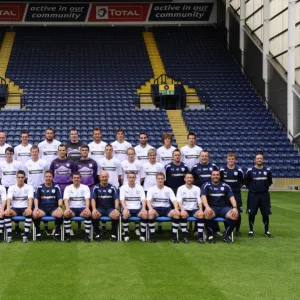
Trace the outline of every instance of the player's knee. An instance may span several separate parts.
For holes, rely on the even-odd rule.
[[[144,213],[140,213],[139,216],[140,217],[143,219],[147,219],[148,217],[147,213],[145,211]]]
[[[182,214],[181,217],[183,219],[187,219],[188,218],[188,214],[186,212]]]
[[[157,216],[153,213],[149,213],[148,215],[148,219],[152,220]]]
[[[124,213],[122,213],[122,217],[124,220],[128,220],[130,216],[129,213],[122,212]]]
[[[34,212],[32,216],[34,220],[35,219],[38,219],[40,217],[39,214],[35,213]]]

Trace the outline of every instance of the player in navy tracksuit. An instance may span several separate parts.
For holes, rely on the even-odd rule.
[[[237,203],[237,207],[240,214],[237,222],[236,229],[236,236],[240,236],[241,214],[243,210],[242,207],[241,186],[244,184],[244,174],[242,169],[236,166],[236,154],[231,152],[227,153],[227,163],[226,167],[220,169],[221,175],[221,180],[230,186],[232,190]]]
[[[269,238],[273,237],[269,231],[269,216],[272,212],[271,211],[271,206],[270,199],[269,188],[272,184],[272,173],[270,169],[263,166],[264,161],[264,157],[262,153],[259,153],[255,155],[254,163],[255,161],[255,166],[247,170],[245,177],[245,182],[248,189],[247,209],[247,213],[249,216],[249,231],[248,236],[253,238],[254,234],[254,227],[255,217],[259,207],[261,212],[264,226],[264,235]]]
[[[220,171],[216,170],[212,172],[211,181],[204,184],[201,189],[201,196],[202,204],[205,208],[204,216],[206,220],[207,227],[209,238],[208,236],[209,243],[214,243],[213,230],[212,226],[214,222],[212,219],[218,217],[226,218],[228,225],[224,234],[223,241],[227,243],[232,243],[230,236],[236,225],[239,213],[237,209],[236,201],[234,197],[233,193],[230,187],[226,184],[220,181]],[[231,206],[228,203],[228,199],[230,200]]]

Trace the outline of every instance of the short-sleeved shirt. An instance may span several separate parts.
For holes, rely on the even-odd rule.
[[[44,182],[44,178],[45,170],[46,172],[48,166],[46,161],[42,159],[38,159],[37,161],[34,161],[30,159],[30,160],[25,163],[24,170],[26,174],[27,179],[27,183],[33,186],[34,190],[35,189]]]
[[[126,160],[127,158],[127,149],[132,147],[131,143],[125,141],[122,143],[120,143],[116,140],[111,144],[113,148],[113,155],[114,157],[119,159],[120,161],[121,162]]]
[[[273,182],[272,179],[272,173],[270,169],[265,167],[261,168],[258,168],[255,167],[251,168],[246,171],[245,180],[247,186],[250,192],[264,192],[268,191]]]
[[[7,200],[6,190],[4,186],[0,185],[0,206],[2,202]]]
[[[86,159],[80,159],[75,162],[75,172],[79,172],[81,175],[81,183],[87,185],[91,187],[92,186],[95,184],[96,176],[97,178],[98,167],[96,161],[90,158]]]
[[[151,187],[150,187],[147,193],[147,195],[146,199],[150,201],[153,208],[159,207],[163,207],[167,208],[171,207],[170,201],[173,202],[177,199],[176,198],[174,193],[170,187],[165,186],[161,189],[156,186],[158,185]]]
[[[102,158],[104,157],[105,151],[105,147],[107,144],[106,142],[102,141],[99,143],[97,143],[93,141],[94,142],[92,142],[88,144],[89,148],[89,157],[93,159],[97,162]]]
[[[52,171],[53,175],[53,182],[56,184],[68,184],[72,183],[72,173],[74,173],[75,165],[73,161],[69,159],[62,159],[58,158],[54,160],[53,160],[50,166],[50,170]]]
[[[140,184],[141,175],[142,171],[142,164],[140,161],[136,160],[133,161],[135,162],[129,162],[128,160],[124,160],[126,161],[121,162],[122,175],[123,181],[123,185],[127,184],[128,182],[127,174],[130,172],[134,172],[136,175],[136,184]]]
[[[63,198],[62,197],[60,189],[58,185],[53,184],[49,187],[44,184],[40,185],[39,185],[35,193],[35,198],[36,200],[37,198],[39,207],[52,208],[57,208],[58,206],[58,201]]]
[[[172,162],[165,167],[166,171],[166,185],[171,188],[176,194],[177,190],[180,186],[185,184],[184,177],[185,175],[189,170],[186,164],[180,162],[179,165],[176,165]]]
[[[0,162],[4,161],[6,157],[5,154],[5,150],[9,147],[10,147],[12,146],[6,143],[2,146],[0,146]]]
[[[79,208],[86,207],[86,204],[85,199],[90,199],[90,190],[88,186],[81,183],[79,187],[76,187],[72,184],[66,187],[64,191],[64,196],[63,198],[68,200],[69,202],[69,207],[72,208]]]
[[[117,188],[119,187],[119,176],[123,175],[122,174],[122,171],[121,164],[120,160],[114,157],[110,158],[112,159],[106,159],[108,158],[104,157],[97,162],[98,164],[98,175],[102,172],[100,171],[104,171],[108,172],[109,176],[108,182]]]
[[[188,166],[189,170],[191,170],[193,166],[199,162],[199,157],[200,153],[203,149],[200,147],[196,145],[193,147],[186,145],[187,146],[183,146],[180,150],[181,154],[181,158],[182,162],[186,164]]]
[[[142,201],[146,199],[145,197],[145,193],[141,185],[136,185],[132,188],[127,184],[125,185],[123,185],[120,189],[120,201],[125,201],[126,207],[129,209],[140,209],[142,206]]]
[[[233,168],[228,168],[227,166],[225,167],[220,169],[221,179],[224,182],[230,186],[233,192],[240,192],[241,190],[241,186],[244,182],[244,174],[242,169],[236,166]]]
[[[191,188],[189,188],[185,185],[183,185],[178,188],[176,196],[176,200],[181,203],[184,209],[185,210],[190,211],[194,210],[199,209],[199,205],[201,202],[201,195],[200,188],[194,185],[193,184]]]
[[[134,147],[136,155],[136,159],[142,162],[142,163],[146,163],[148,160],[148,151],[155,148],[148,144],[144,147],[143,147],[140,145],[138,145]]]
[[[143,186],[145,191],[148,191],[149,188],[155,185],[156,185],[156,176],[158,172],[161,172],[165,174],[165,170],[164,166],[160,163],[156,163],[152,164],[149,162],[147,162],[143,164],[143,166],[141,174],[141,178],[144,178],[144,182]]]
[[[52,161],[58,157],[58,148],[61,143],[60,141],[53,139],[54,140],[50,143],[47,141],[46,140],[38,144],[38,145],[40,156],[43,159],[48,163],[48,166],[50,166]]]
[[[14,185],[9,187],[7,194],[7,199],[11,199],[11,207],[14,208],[23,208],[28,207],[29,198],[33,199],[34,195],[33,188],[31,185],[25,184],[21,187],[20,187],[16,184]]]
[[[173,146],[169,147],[171,148],[166,148],[165,146],[161,146],[161,147],[157,149],[157,161],[165,166],[170,163],[172,162],[173,158],[172,159],[173,153],[173,152],[176,148]]]
[[[229,199],[233,196],[234,196],[232,191],[230,187],[225,183],[221,182],[217,184],[213,184],[212,182],[207,182],[202,186],[201,191],[201,195],[207,196],[206,197],[209,205],[215,207],[224,207],[228,206],[228,199]]]
[[[17,183],[17,180],[16,175],[19,170],[22,170],[22,164],[18,161],[14,160],[10,163],[6,163],[8,162],[5,160],[1,162],[0,163],[0,172],[1,184],[6,187],[9,187]]]
[[[101,184],[97,184],[94,188],[92,195],[92,200],[93,198],[96,202],[96,207],[99,208],[115,208],[115,202],[118,198],[118,193],[116,189],[113,185],[109,184],[106,186],[102,186]]]
[[[212,163],[204,164],[199,163],[195,165],[194,165],[191,171],[194,177],[194,185],[196,185],[201,188],[204,183],[212,181],[211,180],[211,175],[212,171],[219,170],[219,169],[216,165]]]
[[[14,148],[14,156],[15,160],[20,161],[23,166],[27,161],[29,161],[31,158],[31,153],[30,151],[32,146],[33,145],[29,144],[25,146],[24,146],[21,144],[20,144]]]

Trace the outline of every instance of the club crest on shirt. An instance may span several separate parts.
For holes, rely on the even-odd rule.
[[[208,169],[211,171],[214,169],[211,167]]]
[[[71,165],[68,163],[65,165],[68,167]]]
[[[54,193],[55,193],[55,189],[52,189],[51,192]]]
[[[183,171],[186,169],[183,167],[180,169]]]
[[[92,164],[89,164],[89,167],[92,168]]]
[[[238,172],[234,172],[234,175],[237,176],[238,174]]]
[[[267,175],[267,173],[268,172],[264,171],[264,175]]]
[[[221,190],[224,191],[224,187],[221,187]]]
[[[108,189],[108,193],[111,193],[113,191],[110,189]]]

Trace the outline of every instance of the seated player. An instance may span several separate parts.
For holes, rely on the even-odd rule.
[[[156,185],[148,189],[147,197],[148,215],[148,221],[150,229],[150,243],[156,243],[155,228],[155,218],[159,216],[168,217],[172,217],[172,234],[171,241],[174,243],[178,243],[178,238],[177,238],[179,222],[180,213],[177,206],[176,201],[175,195],[171,188],[164,185],[165,177],[164,173],[158,172],[156,176]],[[175,205],[173,210],[171,206],[170,201]]]
[[[99,218],[102,216],[109,216],[112,220],[112,231],[110,239],[113,243],[117,241],[117,230],[120,214],[118,210],[119,206],[118,193],[116,188],[112,185],[108,183],[109,175],[107,171],[102,171],[99,176],[100,183],[96,185],[93,191],[92,199],[91,203],[92,209],[92,214],[93,224],[96,234],[95,241],[101,242],[102,237],[100,233],[99,222]]]
[[[227,219],[228,226],[227,227],[223,237],[223,241],[227,243],[232,243],[230,236],[236,225],[239,213],[238,213],[236,201],[234,197],[233,193],[230,187],[226,184],[220,181],[220,170],[213,170],[211,176],[211,181],[204,184],[201,189],[201,197],[202,203],[205,209],[204,216],[206,220],[208,233],[209,235],[208,239],[210,244],[215,243],[213,235],[213,225],[215,221],[211,220],[217,217],[221,217]],[[230,200],[232,207],[228,206],[228,199]]]
[[[7,207],[5,213],[6,217],[21,216],[25,216],[25,223],[23,239],[23,243],[28,243],[28,236],[32,220],[32,216],[33,192],[33,187],[24,183],[25,179],[25,173],[22,169],[17,172],[17,184],[10,186],[8,190],[6,203]],[[12,232],[11,228],[12,226],[11,222],[6,223],[7,235],[7,242],[10,243],[12,242]]]
[[[85,218],[84,222],[85,228],[85,242],[90,242],[90,234],[91,222],[90,218],[91,214],[90,208],[90,191],[88,186],[81,184],[81,174],[75,171],[72,175],[73,184],[67,186],[65,189],[63,198],[64,198],[65,209],[64,214],[64,224],[66,235],[66,243],[71,241],[70,235],[71,227],[71,218],[78,216]]]
[[[183,243],[188,243],[187,218],[190,217],[194,217],[198,219],[197,224],[197,242],[202,244],[206,243],[203,238],[204,220],[204,215],[200,195],[200,188],[192,184],[194,180],[192,172],[187,172],[184,179],[186,184],[179,187],[177,191],[176,200],[178,203],[180,211],[181,223],[181,227],[183,239]]]
[[[63,221],[63,212],[62,208],[63,202],[60,189],[58,186],[53,183],[53,176],[51,170],[46,170],[44,178],[45,183],[38,186],[35,195],[34,202],[33,221],[36,227],[36,235],[37,241],[42,241],[42,235],[40,229],[40,221],[43,216],[52,216],[56,218],[55,223],[55,232],[53,237],[56,242],[60,241],[60,231],[61,225]]]
[[[139,217],[142,219],[141,224],[141,230],[140,241],[145,242],[146,225],[147,219],[146,200],[145,193],[142,186],[136,184],[136,173],[131,171],[127,173],[128,184],[124,185],[120,188],[120,200],[123,211],[122,212],[123,226],[125,235],[124,240],[126,242],[130,241],[129,228],[129,224],[128,219],[131,217]]]
[[[1,184],[0,187],[0,243],[3,239],[3,233],[5,218],[5,214],[6,198],[6,190]]]

